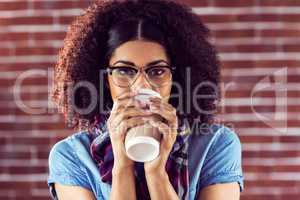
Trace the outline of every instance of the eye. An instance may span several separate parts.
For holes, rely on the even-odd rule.
[[[161,66],[157,66],[153,67],[147,69],[147,74],[152,77],[156,77],[163,76],[169,69],[167,67]]]
[[[118,67],[115,69],[114,70],[116,74],[116,75],[121,76],[135,76],[137,72],[137,70],[131,67],[123,66],[125,67],[121,66],[123,67]]]

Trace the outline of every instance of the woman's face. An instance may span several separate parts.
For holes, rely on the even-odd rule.
[[[113,53],[109,61],[109,65],[114,67],[115,66],[124,66],[124,65],[128,66],[128,64],[121,61],[131,62],[130,66],[134,66],[136,68],[140,68],[144,66],[148,66],[152,62],[161,60],[154,65],[150,66],[161,65],[169,65],[170,67],[170,62],[166,53],[164,47],[157,43],[146,41],[136,40],[134,41],[130,41],[123,44],[118,47]],[[140,89],[140,88],[144,88],[151,89],[159,93],[162,97],[163,101],[168,102],[170,95],[171,87],[172,83],[171,85],[172,79],[169,84],[165,84],[161,87],[156,87],[150,84],[144,74],[139,74],[138,78],[135,81],[130,87],[118,87],[112,80],[112,78],[109,74],[108,78],[110,90],[113,101],[115,101],[116,97],[127,91],[136,91]]]

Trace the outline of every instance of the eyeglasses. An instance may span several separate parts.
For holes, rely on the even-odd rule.
[[[172,73],[174,72],[175,68],[167,65],[154,65],[156,66],[152,66],[142,67],[138,69],[132,66],[108,66],[107,68],[107,72],[112,76],[112,80],[114,84],[120,87],[130,87],[137,79],[142,72],[145,76],[148,82],[155,87],[161,87],[166,85],[169,84],[172,79]]]

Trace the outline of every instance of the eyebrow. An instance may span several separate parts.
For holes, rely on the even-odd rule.
[[[167,64],[170,64],[166,61],[161,59],[159,60],[152,61],[146,64],[146,66],[156,65],[157,64],[163,62]],[[112,65],[118,64],[116,63],[121,63],[129,65],[136,66],[133,62],[124,60],[120,60],[116,62]]]

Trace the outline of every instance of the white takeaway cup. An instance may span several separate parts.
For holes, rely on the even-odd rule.
[[[133,127],[129,129],[126,135],[125,142],[125,147],[127,156],[134,161],[141,162],[147,162],[155,159],[159,154],[159,150],[161,137],[161,133],[159,132],[158,128],[154,127],[147,122],[144,124],[139,126]],[[138,93],[134,98],[140,101],[147,103],[150,97],[157,97],[161,98],[160,94],[152,90],[148,89],[140,89]],[[160,120],[162,119],[158,116],[154,119]]]

